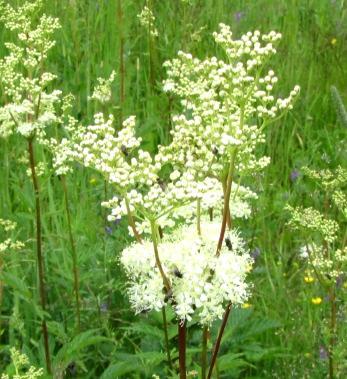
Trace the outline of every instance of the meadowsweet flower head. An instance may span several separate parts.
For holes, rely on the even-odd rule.
[[[247,251],[243,240],[237,232],[231,231],[228,235],[232,245],[232,250],[225,244],[219,257],[215,256],[215,251],[220,225],[213,223],[207,223],[202,226],[206,237],[199,237],[194,226],[180,228],[170,235],[159,244],[162,265],[172,285],[170,297],[163,289],[163,282],[155,262],[151,241],[146,241],[142,244],[136,243],[127,248],[122,252],[121,261],[129,277],[129,294],[132,305],[137,312],[162,309],[166,302],[171,303],[178,319],[183,320],[191,320],[194,313],[202,324],[211,324],[216,318],[222,318],[226,302],[230,301],[235,305],[244,303],[248,296],[248,286],[244,280],[252,265],[252,261]]]
[[[169,146],[161,147],[157,159],[163,162],[168,161],[175,167],[183,166],[191,168],[199,179],[208,175],[223,176],[227,164],[234,158],[238,173],[253,173],[264,168],[270,162],[268,157],[255,157],[256,146],[265,141],[264,128],[266,124],[280,116],[284,111],[292,108],[293,102],[300,91],[297,85],[286,99],[274,98],[273,90],[278,80],[273,70],[265,70],[265,64],[270,56],[276,53],[275,44],[280,37],[278,33],[272,32],[263,36],[257,31],[248,33],[238,40],[234,40],[229,26],[221,24],[219,32],[214,33],[215,41],[224,51],[227,57],[226,61],[213,57],[201,60],[188,53],[179,52],[178,57],[165,63],[167,77],[163,85],[164,90],[178,96],[181,100],[183,113],[173,116],[172,142]],[[254,119],[259,119],[260,123],[255,123]]]

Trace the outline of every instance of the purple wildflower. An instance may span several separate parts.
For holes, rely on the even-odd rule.
[[[299,170],[295,169],[290,173],[290,179],[293,183],[294,182],[299,178],[300,174]]]
[[[108,304],[106,303],[101,303],[100,307],[100,311],[103,313],[106,313],[108,310]]]
[[[240,11],[239,11],[235,13],[234,16],[236,22],[239,22],[244,16],[244,12]]]

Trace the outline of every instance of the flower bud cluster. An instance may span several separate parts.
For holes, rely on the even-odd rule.
[[[140,23],[142,27],[148,28],[149,32],[152,37],[158,37],[159,33],[155,26],[155,16],[154,16],[152,11],[146,6],[145,5],[140,14],[137,15],[138,18]]]
[[[345,238],[343,235],[343,226],[346,220],[347,212],[347,198],[345,194],[347,187],[347,170],[340,167],[333,171],[328,169],[319,171],[313,170],[306,167],[301,169],[305,176],[314,181],[317,186],[324,192],[324,214],[313,208],[291,207],[286,207],[290,212],[291,218],[288,223],[294,230],[299,230],[306,234],[306,244],[302,249],[306,258],[309,258],[308,263],[313,269],[316,274],[320,276],[320,281],[334,283],[338,277],[346,272],[347,266],[347,248],[345,245]],[[334,219],[328,217],[334,217]]]
[[[258,31],[244,35],[238,40],[233,40],[229,25],[220,24],[220,32],[214,34],[215,42],[222,47],[227,57],[226,61],[213,57],[201,60],[183,52],[178,52],[178,57],[165,63],[168,78],[164,81],[164,90],[180,97],[184,112],[173,118],[172,142],[169,146],[160,148],[160,153],[174,163],[194,168],[201,177],[209,171],[220,174],[236,150],[238,151],[236,165],[240,173],[245,171],[254,173],[257,169],[261,169],[269,163],[269,158],[258,159],[255,155],[256,145],[265,141],[263,132],[265,124],[278,117],[286,110],[290,109],[300,90],[296,85],[286,99],[274,99],[273,90],[278,80],[273,70],[265,70],[265,65],[269,57],[277,52],[274,45],[282,35],[272,32],[262,36]],[[261,123],[255,123],[257,118]]]
[[[28,367],[30,363],[28,357],[24,354],[20,353],[16,348],[11,348],[10,351],[12,364],[13,364],[16,374],[14,374],[13,379],[36,379],[43,376],[44,372],[43,368],[37,369],[33,366]],[[10,376],[6,374],[2,374],[1,379],[10,379]]]
[[[296,230],[306,230],[312,233],[318,233],[322,238],[322,239],[328,243],[332,243],[336,240],[339,229],[339,225],[335,220],[329,219],[317,210],[311,207],[307,208],[298,207],[294,208],[290,206],[287,206],[287,210],[290,212],[291,218],[288,223],[289,226]]]
[[[5,239],[2,241],[0,241],[0,258],[2,253],[5,253],[9,251],[20,250],[24,247],[24,243],[20,242],[22,241],[17,241],[10,237],[7,237],[9,233],[14,231],[16,227],[16,223],[9,220],[5,220],[0,218],[0,232],[2,228],[5,235]]]

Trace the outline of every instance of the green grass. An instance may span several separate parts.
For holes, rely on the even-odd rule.
[[[161,80],[166,77],[161,63],[175,56],[178,50],[189,51],[201,57],[218,54],[211,35],[220,22],[230,24],[235,35],[255,29],[265,32],[275,29],[283,34],[278,54],[272,65],[280,79],[279,94],[285,94],[296,84],[300,84],[302,91],[294,111],[269,129],[265,151],[273,161],[257,184],[261,191],[253,219],[239,224],[249,237],[251,248],[258,247],[261,251],[254,274],[254,291],[251,308],[233,312],[222,353],[242,353],[249,366],[238,368],[237,361],[224,378],[325,378],[328,362],[319,358],[319,348],[326,345],[324,333],[328,311],[328,301],[318,305],[311,304],[311,297],[327,297],[316,284],[306,284],[303,280],[305,267],[294,257],[298,247],[296,235],[286,227],[287,216],[283,209],[286,203],[301,204],[311,200],[310,189],[299,180],[294,182],[290,181],[290,173],[304,164],[319,168],[334,167],[346,161],[346,128],[338,121],[330,90],[332,85],[337,88],[345,104],[347,99],[347,6],[343,0],[250,0],[246,1],[214,0],[193,0],[190,5],[175,1],[151,1],[160,37],[154,43],[151,62],[146,31],[141,28],[136,17],[145,1],[123,0],[123,23],[118,25],[116,0],[45,0],[45,11],[60,18],[63,28],[56,33],[57,44],[49,59],[49,69],[58,74],[57,86],[76,95],[75,115],[81,119],[90,119],[95,111],[87,100],[97,76],[108,76],[113,69],[119,72],[120,33],[124,34],[125,102],[120,110],[120,75],[114,83],[114,98],[109,110],[118,117],[134,114],[138,117],[138,132],[143,138],[147,149],[154,151],[157,142],[167,142],[171,113],[180,105],[161,91]],[[44,248],[49,302],[49,328],[55,357],[64,356],[70,365],[64,377],[73,377],[75,365],[81,378],[118,378],[117,372],[124,372],[123,378],[150,378],[154,372],[162,373],[164,365],[160,363],[153,372],[140,354],[135,361],[132,354],[162,350],[163,342],[153,331],[160,328],[160,317],[147,315],[133,316],[125,295],[124,275],[118,267],[117,255],[126,242],[124,225],[112,225],[112,234],[105,233],[103,212],[100,205],[104,195],[102,178],[79,167],[67,179],[69,190],[73,229],[77,244],[81,284],[82,312],[82,331],[92,330],[92,335],[82,335],[82,342],[74,340],[76,333],[74,316],[72,262],[68,238],[63,194],[60,180],[49,173],[40,178],[43,197]],[[0,142],[0,217],[17,220],[19,227],[19,237],[27,242],[25,251],[6,257],[7,266],[5,300],[1,310],[0,339],[0,372],[6,365],[6,345],[21,345],[36,366],[44,366],[44,354],[40,337],[40,329],[33,234],[34,206],[31,184],[26,175],[26,166],[19,162],[20,141],[15,138]],[[190,335],[193,348],[198,346],[197,329],[193,327]],[[0,33],[0,56],[5,55],[3,41],[8,39],[7,33]],[[142,374],[128,374],[126,367],[137,365]],[[74,341],[69,351],[58,352],[68,341]],[[155,84],[150,82],[150,63],[155,73]],[[147,331],[147,335],[133,327],[139,323]],[[340,338],[346,337],[346,330],[339,329]],[[339,364],[347,366],[347,356]],[[341,325],[347,315],[341,313]],[[341,291],[341,298],[346,297],[346,290]],[[108,375],[100,376],[109,367]]]

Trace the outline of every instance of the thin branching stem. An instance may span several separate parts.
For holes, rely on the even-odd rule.
[[[157,226],[155,221],[151,220],[150,225],[151,223],[151,228],[152,240],[155,257],[156,264],[162,277],[164,286],[167,293],[171,290],[171,285],[169,280],[165,273],[160,260],[158,248],[157,230]]]
[[[125,198],[125,202],[127,211],[128,222],[133,232],[135,238],[137,242],[141,243],[142,241],[141,237],[136,228],[136,227],[133,215],[130,208],[129,202],[127,198]]]
[[[28,138],[28,149],[30,166],[32,181],[34,189],[35,199],[36,230],[36,243],[37,261],[38,269],[39,289],[40,301],[42,309],[45,314],[46,311],[46,292],[45,283],[44,264],[42,250],[42,236],[41,213],[40,191],[39,186],[38,180],[36,172],[36,167],[33,143],[33,138]],[[47,325],[45,319],[46,315],[44,314],[42,317],[42,330],[44,342],[45,358],[46,362],[46,366],[48,373],[51,373],[51,364],[49,344]]]
[[[208,374],[206,379],[211,379],[211,378],[213,371],[214,366],[216,362],[217,356],[220,348],[222,337],[224,333],[225,327],[226,327],[229,316],[231,309],[231,303],[229,303],[226,308],[223,318],[216,342],[214,346],[213,352]]]
[[[118,32],[119,36],[119,66],[120,86],[119,90],[120,108],[120,124],[122,123],[123,111],[125,99],[125,74],[124,51],[124,30],[123,15],[122,0],[118,0],[117,13],[117,18],[119,30]]]
[[[221,229],[217,247],[216,254],[218,256],[219,256],[222,246],[225,234],[228,218],[229,217],[230,217],[229,209],[231,189],[233,180],[235,163],[237,152],[236,148],[232,155],[230,164],[229,165],[228,174],[226,182],[224,197],[223,215]]]

